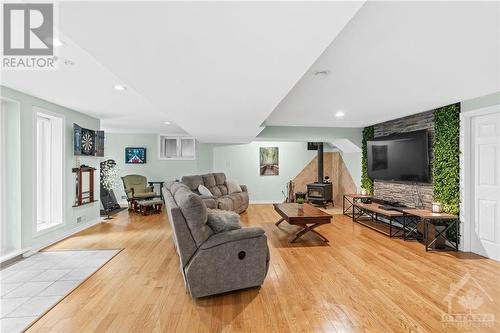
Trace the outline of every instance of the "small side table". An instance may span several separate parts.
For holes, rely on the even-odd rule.
[[[153,190],[154,189],[154,185],[159,185],[159,193],[158,198],[159,196],[163,203],[164,201],[162,189],[164,182],[165,181],[148,181],[149,186],[153,186]]]
[[[459,232],[459,217],[455,215],[443,213],[432,213],[431,211],[420,209],[405,209],[402,211],[406,214],[418,217],[421,219],[424,224],[424,237],[425,251],[444,251],[448,249],[436,249],[432,247],[435,242],[441,237],[442,237],[451,244],[451,249],[458,252]],[[438,220],[444,220],[448,222],[444,229],[440,231],[437,231],[435,236],[433,240],[429,241],[428,233],[430,224],[434,224]],[[455,227],[457,238],[454,240],[450,239],[446,236],[446,232]]]
[[[353,204],[363,199],[368,199],[373,197],[371,195],[353,194],[346,194],[344,195],[343,196],[343,200],[342,205],[343,215],[350,216],[348,217],[353,217],[353,213],[354,209]]]

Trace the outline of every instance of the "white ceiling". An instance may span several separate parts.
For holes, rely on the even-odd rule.
[[[265,125],[302,126],[361,127],[427,110],[495,92],[500,90],[500,2],[367,2],[281,103],[266,120]],[[327,69],[331,74],[322,78],[312,73]],[[333,114],[342,110],[346,116],[339,120]]]
[[[61,39],[67,44],[59,49],[60,56],[75,61],[75,66],[62,66],[56,71],[3,71],[1,84],[100,118],[103,130],[116,132],[188,134],[207,142],[248,142],[262,130],[261,124],[283,126],[359,127],[403,116],[500,90],[500,4],[496,2],[368,2],[236,2],[61,2],[59,8]],[[315,77],[312,72],[328,69],[330,74],[324,78]],[[119,82],[129,88],[121,93],[111,88]],[[343,119],[336,119],[333,115],[338,109],[347,113]],[[172,125],[163,124],[167,119]]]
[[[17,71],[2,70],[1,83],[6,86],[72,109],[101,119],[101,127],[111,132],[152,133],[169,133],[186,135],[185,131],[173,124],[167,126],[163,123],[164,115],[133,89],[129,88],[123,92],[114,90],[113,86],[122,81],[77,45],[68,37],[59,32],[59,39],[64,41],[64,46],[56,49],[59,61],[57,70],[34,71],[29,70]],[[141,127],[141,117],[146,114],[150,122],[147,128]],[[64,59],[69,59],[75,63],[69,66],[64,64]]]
[[[168,2],[69,2],[60,4],[60,27],[63,32],[107,68],[146,99],[163,114],[165,120],[171,120],[201,141],[222,142],[243,142],[252,140],[259,133],[261,124],[358,10],[364,2],[332,2],[328,3],[290,2]],[[147,114],[141,110],[136,125],[141,132],[155,125],[156,119],[148,119]]]

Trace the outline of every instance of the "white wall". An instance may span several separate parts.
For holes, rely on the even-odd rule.
[[[99,203],[94,203],[76,208],[71,207],[74,202],[75,184],[74,175],[70,170],[81,163],[98,168],[100,160],[94,157],[84,157],[77,159],[73,154],[73,123],[77,123],[83,127],[94,129],[100,129],[100,121],[96,119],[75,111],[20,92],[0,85],[2,97],[19,102],[20,106],[20,158],[21,162],[20,173],[21,179],[20,194],[21,215],[20,219],[22,234],[22,248],[39,248],[99,221],[100,221]],[[34,125],[34,106],[65,117],[65,184],[64,223],[60,227],[37,233],[34,223],[36,215],[36,199],[34,193],[35,173],[34,173],[36,162],[34,158],[35,143],[34,136],[36,132]],[[99,197],[99,175],[97,171],[95,182],[96,191],[95,196]],[[77,224],[77,218],[81,218],[81,222]]]

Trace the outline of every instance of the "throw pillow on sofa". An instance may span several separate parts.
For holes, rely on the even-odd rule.
[[[242,191],[242,190],[238,182],[239,181],[231,180],[233,181],[229,180],[225,182],[228,189],[228,194],[237,193],[243,192]]]
[[[238,214],[234,212],[215,209],[209,209],[208,212],[207,225],[212,229],[214,233],[219,233],[234,230],[241,229],[240,218]]]
[[[208,188],[203,185],[199,185],[198,187],[198,191],[202,196],[213,197],[213,195]]]

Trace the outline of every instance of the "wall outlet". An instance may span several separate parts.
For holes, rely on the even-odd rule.
[[[122,199],[127,199],[127,196],[126,195],[122,195],[121,198]]]
[[[86,220],[86,216],[79,216],[78,218],[77,216],[76,222],[78,223],[85,222]]]

